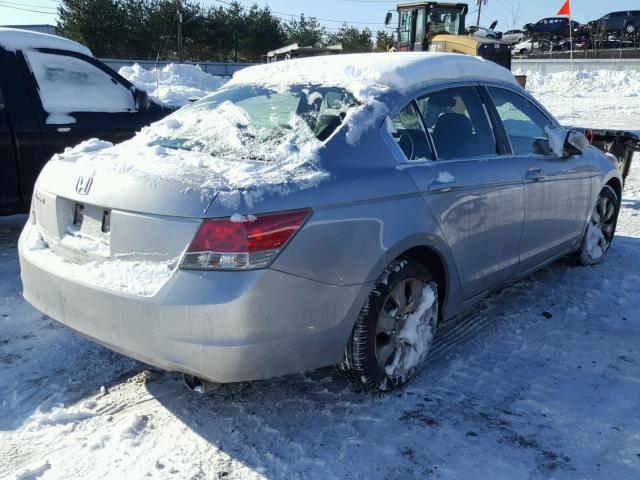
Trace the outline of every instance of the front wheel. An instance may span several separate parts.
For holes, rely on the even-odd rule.
[[[342,363],[338,367],[338,371],[358,389],[377,391],[389,391],[402,385],[411,379],[424,364],[435,334],[439,311],[437,285],[425,266],[414,258],[407,257],[395,260],[385,270],[378,280],[357,320],[348,343]]]
[[[598,198],[585,232],[583,238],[580,249],[575,255],[576,260],[583,265],[593,265],[599,263],[608,251],[614,236],[617,222],[619,207],[618,197],[614,189],[608,185],[603,188]]]

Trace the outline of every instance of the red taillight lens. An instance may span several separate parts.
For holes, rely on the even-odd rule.
[[[309,215],[309,209],[295,211],[244,217],[219,219],[205,219],[200,226],[194,238],[188,248],[181,262],[181,268],[202,269],[240,269],[263,268],[269,264],[280,250],[302,225]]]

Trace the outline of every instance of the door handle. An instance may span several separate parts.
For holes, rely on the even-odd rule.
[[[535,167],[528,170],[525,175],[525,179],[531,181],[538,181],[542,179],[546,178],[546,175],[542,173],[540,168],[536,167]]]
[[[428,188],[428,192],[443,192],[441,193],[449,192],[460,187],[455,180],[450,182],[442,182],[436,179],[434,179],[429,183]]]

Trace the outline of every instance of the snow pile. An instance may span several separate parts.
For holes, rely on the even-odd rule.
[[[528,72],[524,70],[519,70],[514,73],[527,75],[527,89],[543,95],[552,94],[557,94],[565,96],[586,97],[594,94],[601,95],[605,92],[613,92],[622,97],[637,97],[640,91],[640,71],[635,70],[619,71],[606,70],[588,71],[575,70],[575,72],[567,71],[543,74],[539,72]]]
[[[625,71],[610,71],[610,70],[563,72],[544,74],[520,69],[514,73],[527,75],[527,89],[564,125],[597,128],[628,129],[639,129],[640,125],[637,121],[638,111],[640,111],[640,70],[629,69]]]
[[[126,78],[139,88],[146,90],[152,98],[172,106],[180,107],[188,104],[191,100],[201,98],[222,86],[229,80],[225,77],[217,77],[204,72],[199,65],[177,64],[169,64],[162,68],[145,69],[136,63],[132,66],[126,66],[119,69],[119,74]]]

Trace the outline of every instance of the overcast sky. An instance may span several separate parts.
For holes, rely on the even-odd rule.
[[[267,5],[283,19],[302,13],[320,18],[326,27],[337,29],[343,20],[361,27],[366,26],[374,30],[385,28],[382,24],[386,11],[395,7],[397,1],[377,0],[309,0],[305,1],[283,0],[257,0],[258,5]],[[499,20],[498,29],[505,30],[512,27],[514,20],[517,27],[529,22],[533,22],[547,16],[554,16],[565,0],[487,0],[487,5],[482,7],[481,25],[488,26],[493,20]],[[56,18],[55,10],[58,0],[27,0],[23,2],[16,0],[0,0],[0,25],[15,24],[55,24]],[[581,23],[597,18],[610,11],[630,9],[640,9],[640,0],[571,0],[572,17]],[[206,5],[220,5],[223,3],[213,0],[201,0]],[[476,14],[472,13],[467,21],[468,25],[475,24]],[[474,0],[468,2],[472,12],[477,10]],[[254,3],[250,0],[243,0],[239,3],[246,5]]]

